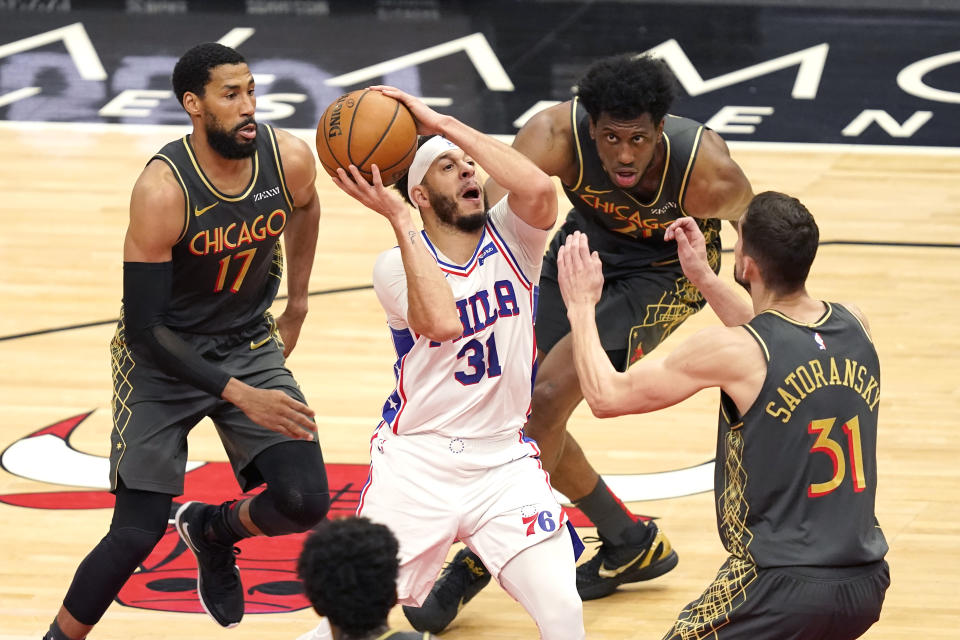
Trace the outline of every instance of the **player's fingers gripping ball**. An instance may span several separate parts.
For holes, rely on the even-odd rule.
[[[327,107],[317,127],[316,148],[321,164],[329,175],[336,177],[336,168],[340,167],[347,171],[350,164],[355,165],[366,180],[372,182],[371,165],[377,164],[384,186],[393,184],[405,174],[413,160],[417,149],[417,137],[416,122],[404,104],[378,91],[365,89],[351,92],[340,97]]]

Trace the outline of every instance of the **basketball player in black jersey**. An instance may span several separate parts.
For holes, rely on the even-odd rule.
[[[304,591],[317,613],[328,618],[333,640],[429,640],[431,634],[409,631],[390,630],[387,623],[388,614],[397,601],[397,581],[399,569],[399,544],[391,530],[383,524],[374,523],[365,518],[351,517],[323,522],[306,540],[298,560],[298,574],[304,585]],[[313,637],[312,632],[302,637]]]
[[[606,486],[566,427],[567,421],[583,397],[576,372],[570,365],[572,348],[565,308],[557,284],[556,252],[567,236],[577,230],[588,233],[602,261],[606,283],[596,316],[603,346],[614,366],[622,371],[651,351],[688,317],[703,307],[705,300],[681,272],[675,245],[664,240],[664,231],[675,218],[694,217],[707,237],[711,267],[720,269],[720,219],[735,220],[743,213],[752,195],[751,187],[719,135],[697,122],[668,114],[676,93],[674,78],[663,61],[645,56],[621,55],[596,61],[578,83],[575,98],[539,112],[521,128],[512,144],[548,174],[559,178],[573,207],[549,248],[543,262],[536,325],[539,364],[526,434],[537,441],[553,486],[571,500],[596,526],[602,544],[593,558],[578,567],[577,587],[583,601],[610,595],[620,584],[652,579],[674,568],[678,556],[655,524],[638,520]],[[403,608],[414,627],[438,633],[490,579],[478,557],[465,549],[454,558],[420,609]],[[486,190],[491,203],[505,195],[500,185],[487,181]]]
[[[304,532],[324,518],[329,506],[328,488],[312,412],[284,360],[296,343],[307,309],[308,282],[316,245],[320,209],[315,186],[315,158],[307,145],[290,134],[255,122],[254,79],[243,57],[229,47],[207,42],[182,55],[173,72],[174,92],[193,123],[192,133],[163,147],[148,163],[133,188],[124,247],[123,310],[112,345],[114,385],[110,480],[116,501],[110,530],[81,564],[45,639],[82,639],[100,619],[125,582],[166,532],[173,498],[183,493],[187,433],[204,417],[212,418],[244,492],[266,482],[267,489],[255,497],[216,506],[188,501],[176,513],[177,530],[199,562],[198,592],[204,608],[223,627],[235,626],[243,616],[244,594],[234,559],[234,544],[243,537]],[[283,263],[282,233],[289,267],[287,308],[275,320],[268,311],[278,290]]]
[[[596,328],[595,307],[603,292],[601,259],[589,248],[587,236],[574,232],[559,253],[559,280],[572,328],[574,359],[588,404],[601,417],[652,411],[676,404],[705,388],[721,388],[715,479],[716,512],[720,536],[730,555],[703,596],[687,605],[664,640],[709,638],[715,640],[845,640],[859,637],[878,619],[889,579],[886,542],[874,513],[877,478],[876,454],[880,373],[878,359],[864,315],[854,305],[820,301],[809,296],[804,285],[818,245],[818,227],[799,200],[774,191],[757,195],[740,221],[733,276],[750,293],[752,307],[719,279],[709,263],[703,234],[691,219],[679,219],[667,230],[666,239],[676,241],[685,274],[700,290],[726,326],[701,330],[662,359],[644,360],[625,372],[617,372],[606,357]]]

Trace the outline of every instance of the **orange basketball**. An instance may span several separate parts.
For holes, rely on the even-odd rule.
[[[413,160],[417,147],[416,123],[406,106],[400,102],[378,91],[365,89],[352,92],[339,97],[327,107],[317,127],[316,148],[321,163],[329,175],[336,176],[337,166],[347,170],[350,164],[356,165],[366,179],[372,181],[371,165],[376,164],[379,168],[384,185],[390,185],[403,177]]]

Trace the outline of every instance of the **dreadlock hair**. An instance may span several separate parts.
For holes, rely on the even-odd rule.
[[[349,517],[322,522],[306,540],[297,564],[298,575],[303,582],[306,595],[318,614],[326,617],[348,636],[362,636],[386,624],[388,613],[396,602],[396,582],[399,566],[397,540],[386,526],[373,523],[365,518]]]
[[[649,114],[654,124],[658,124],[668,112],[677,94],[676,80],[665,61],[648,55],[622,54],[601,59],[590,66],[574,90],[595,124],[603,112],[616,119],[633,120]]]
[[[193,47],[181,56],[174,68],[171,81],[177,99],[182,106],[185,93],[190,92],[204,98],[206,84],[210,81],[210,70],[221,65],[246,63],[245,58],[234,49],[215,42],[208,42]]]

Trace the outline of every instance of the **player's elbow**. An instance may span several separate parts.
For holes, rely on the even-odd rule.
[[[458,325],[455,329],[451,327],[439,327],[435,330],[431,331],[431,334],[425,334],[433,340],[439,342],[444,342],[453,340],[460,337],[462,334],[462,327]]]
[[[584,396],[594,416],[598,418],[606,418],[615,417],[623,414],[623,411],[619,408],[619,404],[607,394],[601,393],[593,394]]]
[[[423,335],[436,342],[444,342],[453,340],[461,336],[463,332],[463,327],[458,316],[449,317],[444,315],[430,318],[425,320],[420,327],[415,329],[419,334]]]
[[[553,217],[556,218],[557,204],[557,193],[553,182],[551,178],[543,172],[538,170],[533,178],[530,182],[530,198],[536,205],[540,209],[546,212],[552,212]]]
[[[521,214],[527,223],[538,228],[545,229],[552,228],[557,219],[557,195],[552,180],[545,174],[538,170],[529,181],[525,182],[523,192],[515,194],[520,200],[518,212],[522,209],[526,214]]]

